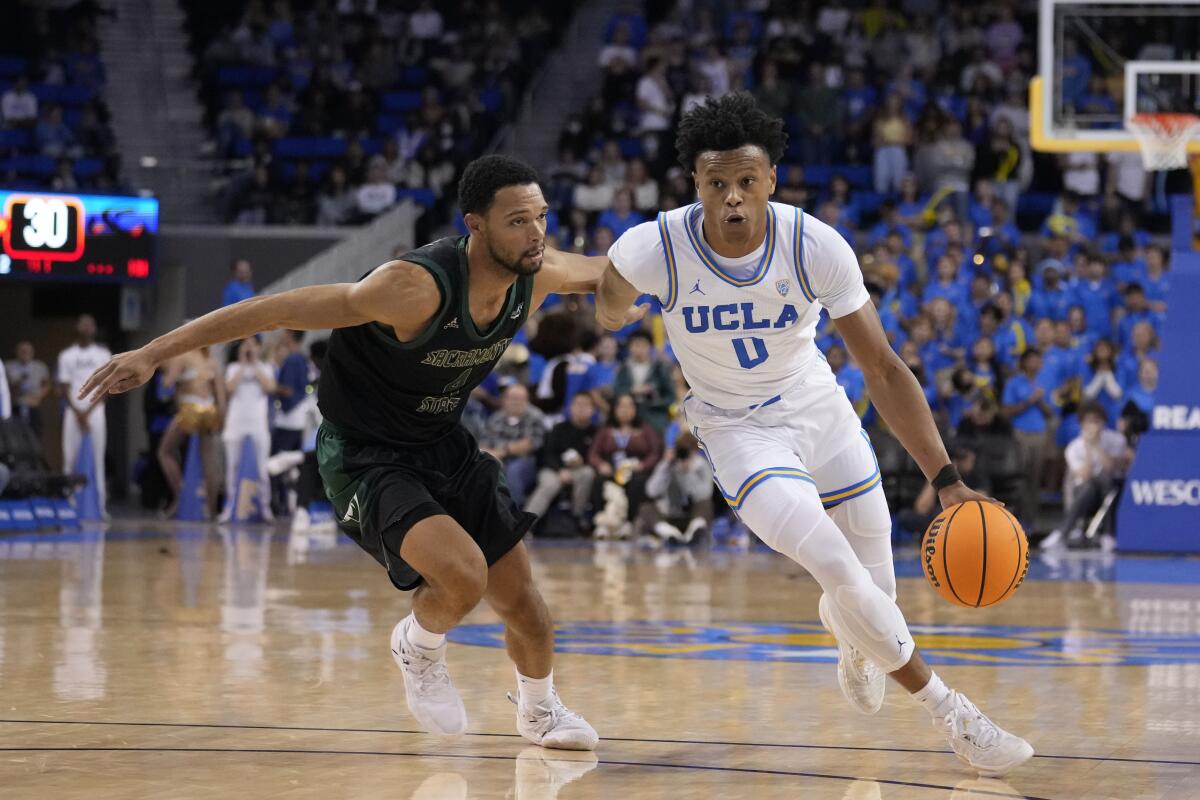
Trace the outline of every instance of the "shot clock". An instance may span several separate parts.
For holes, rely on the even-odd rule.
[[[158,230],[158,201],[151,198],[123,196],[61,194],[0,189],[0,279],[120,282],[148,282],[153,278]]]

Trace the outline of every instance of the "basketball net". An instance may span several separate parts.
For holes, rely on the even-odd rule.
[[[1133,116],[1127,123],[1128,128],[1138,140],[1145,168],[1152,171],[1181,169],[1188,166],[1188,142],[1200,135],[1200,116],[1183,113],[1143,113]]]

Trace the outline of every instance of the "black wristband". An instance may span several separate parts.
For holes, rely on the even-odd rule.
[[[948,463],[936,475],[930,483],[936,491],[940,491],[962,480],[961,476],[954,464]]]

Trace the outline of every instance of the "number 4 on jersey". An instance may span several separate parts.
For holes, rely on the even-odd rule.
[[[740,365],[746,369],[751,369],[768,360],[768,353],[763,339],[756,337],[742,337],[731,340]]]

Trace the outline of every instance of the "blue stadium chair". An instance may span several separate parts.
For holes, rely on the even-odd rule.
[[[345,155],[347,147],[347,140],[331,137],[296,137],[292,138],[282,138],[276,141],[273,146],[273,153],[280,158],[301,159],[306,160],[326,158],[339,158]]]
[[[406,117],[402,114],[396,114],[383,112],[378,115],[376,119],[376,132],[385,136],[394,136],[397,132],[405,127]]]
[[[75,161],[73,165],[73,172],[76,178],[81,180],[85,180],[93,178],[100,174],[103,168],[104,163],[102,159],[96,158],[82,158]]]
[[[49,177],[55,172],[56,166],[55,158],[37,155],[18,155],[7,159],[3,166],[6,171],[10,169],[23,176]]]
[[[764,27],[761,16],[757,13],[746,11],[735,11],[727,14],[725,19],[724,32],[725,39],[732,39],[735,28],[741,22],[748,22],[751,30],[751,41],[758,42],[763,35]]]
[[[853,196],[853,200],[858,209],[859,213],[864,217],[872,217],[878,214],[880,208],[884,200],[884,195],[883,195],[870,190],[866,191],[856,191]]]
[[[74,131],[78,131],[82,116],[82,109],[68,107],[63,109],[63,120],[67,127]]]
[[[421,107],[421,92],[411,91],[401,91],[388,92],[383,95],[383,107],[385,111],[405,113],[417,110]]]
[[[502,109],[504,102],[504,95],[499,89],[493,88],[488,88],[480,91],[479,96],[479,100],[484,109],[491,113],[496,113]]]
[[[253,150],[253,145],[250,140],[241,138],[235,141],[231,149],[231,155],[235,158],[246,158],[250,156]]]
[[[1052,211],[1057,198],[1056,193],[1034,192],[1027,192],[1020,195],[1017,203],[1016,214],[1021,217],[1026,217],[1032,219],[1036,218],[1038,223]]]
[[[332,165],[327,161],[313,161],[308,163],[309,169],[309,176],[308,183],[318,184],[323,180]],[[276,177],[284,182],[292,180],[295,174],[298,162],[294,161],[279,161],[276,167]]]
[[[372,156],[382,152],[385,139],[379,138],[369,138],[359,141],[362,147],[365,155]]]
[[[834,165],[833,170],[833,174],[839,174],[843,175],[854,189],[867,189],[873,186],[873,176],[871,167],[863,165]]]
[[[418,88],[422,87],[428,83],[428,71],[426,67],[417,65],[404,67],[401,71],[398,83],[400,86]]]
[[[26,129],[14,129],[12,130],[0,130],[0,149],[13,149],[22,150],[32,147],[32,132]]]
[[[95,91],[89,87],[83,86],[61,86],[57,87],[57,102],[66,106],[81,106],[90,102],[95,99]]]
[[[639,14],[616,14],[609,19],[605,30],[604,39],[606,43],[611,42],[616,27],[623,22],[628,25],[630,32],[630,45],[639,51],[645,46],[648,36],[648,29],[645,17]]]
[[[832,165],[804,165],[806,183],[811,186],[819,188],[824,188],[828,187],[834,174],[838,171]]]
[[[397,192],[397,202],[401,201],[405,199],[410,199],[417,204],[426,208],[433,206],[436,201],[436,197],[434,193],[431,189],[424,187],[419,188],[400,188]]]
[[[220,67],[216,75],[216,81],[218,85],[227,88],[237,88],[264,87],[272,83],[278,75],[277,69],[272,67],[240,65]]]
[[[643,149],[641,140],[636,138],[629,137],[618,140],[618,142],[622,156],[627,159],[632,158],[640,158],[643,154]]]
[[[29,66],[28,60],[22,57],[14,56],[0,56],[0,78],[15,78],[25,73]]]

